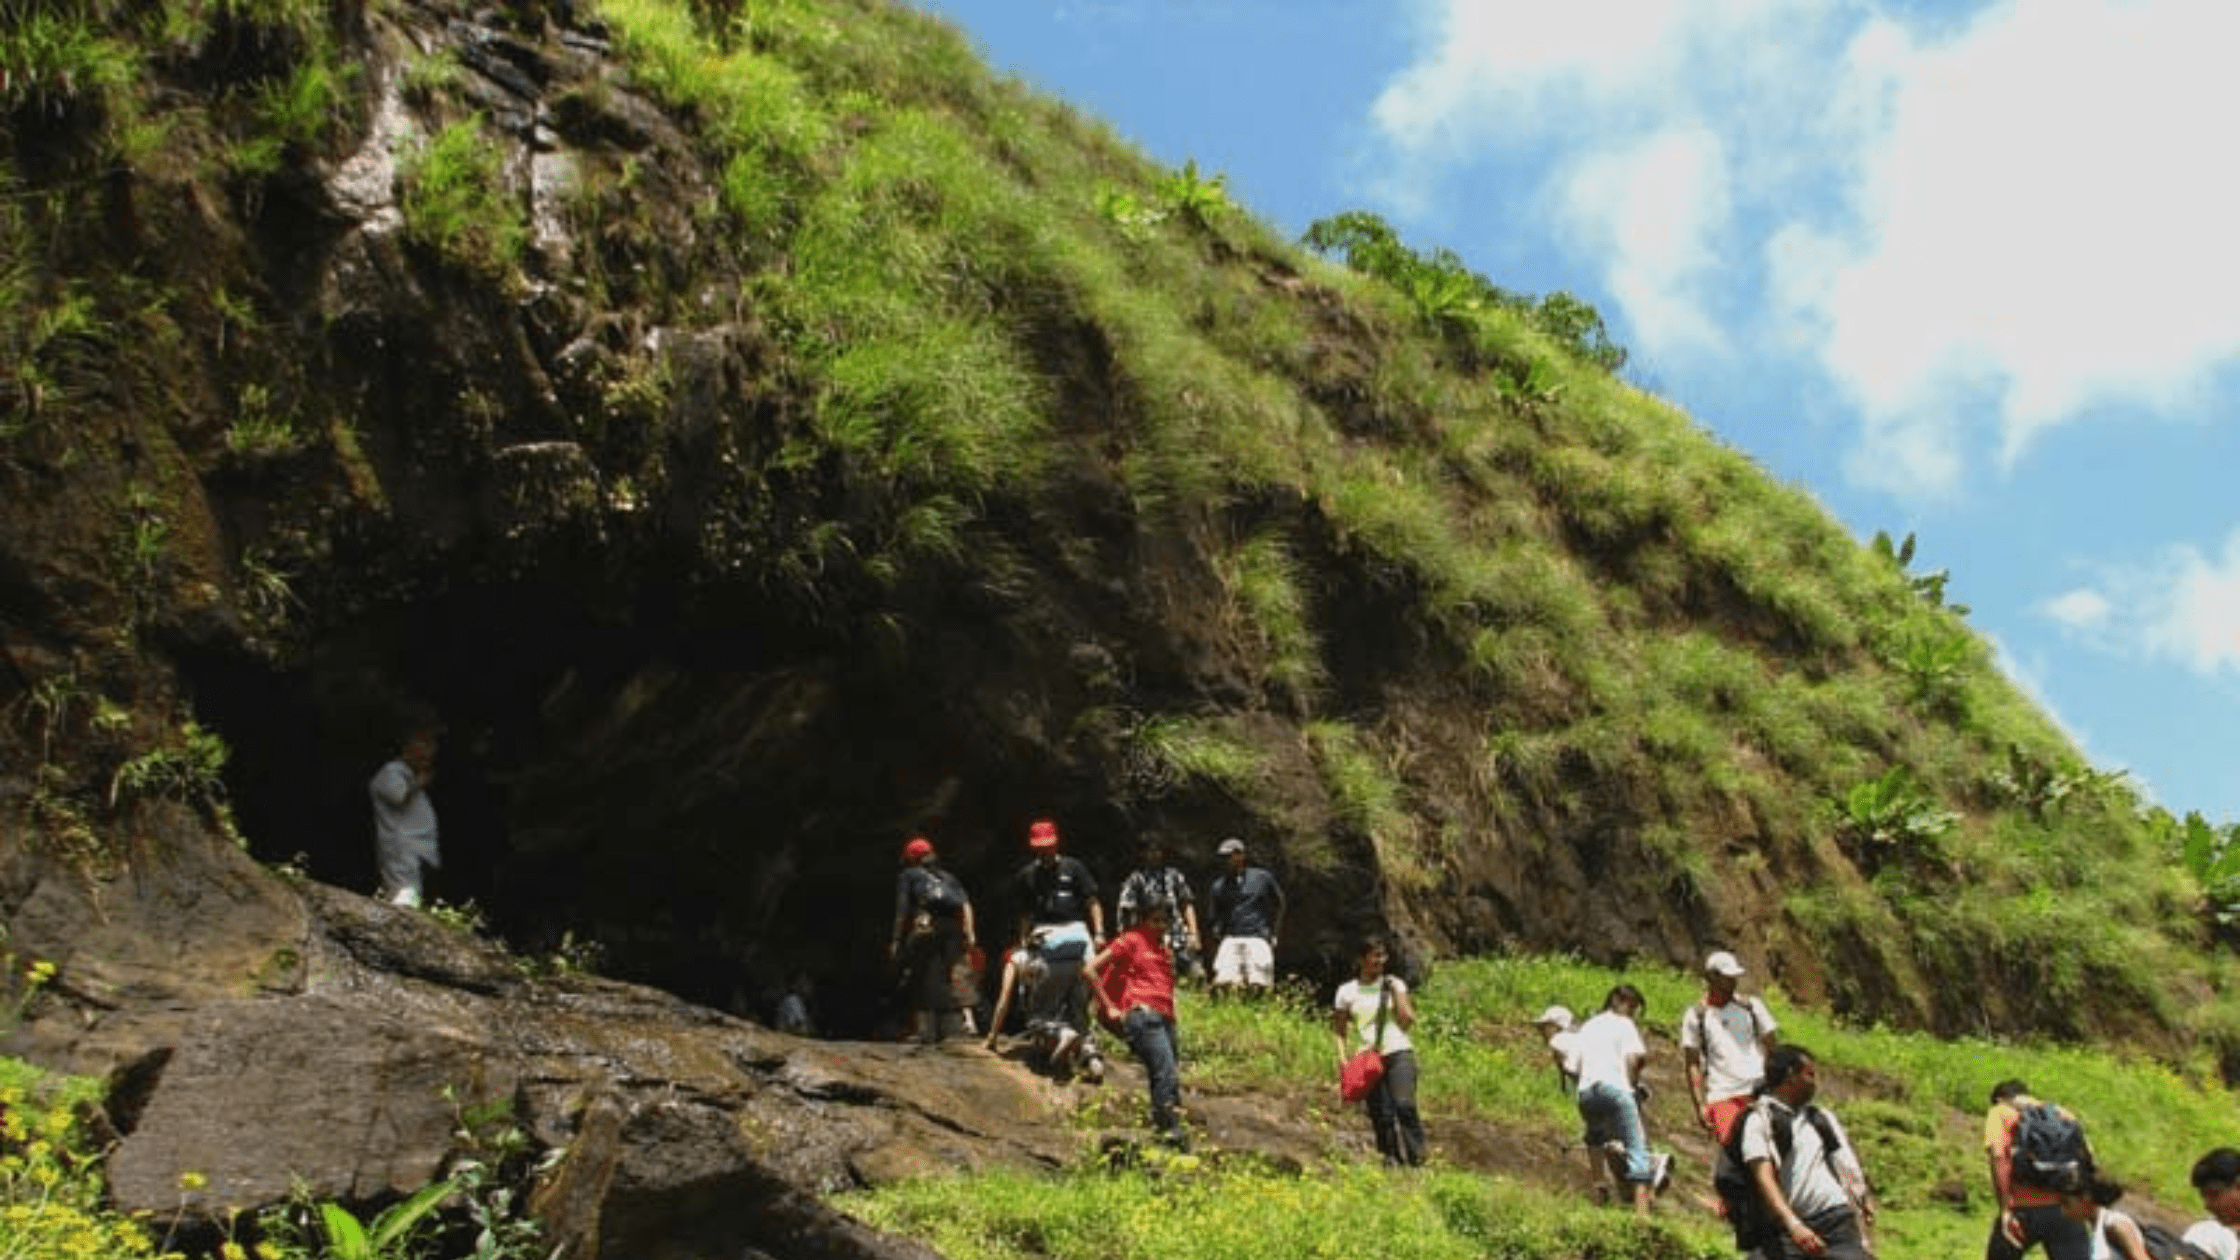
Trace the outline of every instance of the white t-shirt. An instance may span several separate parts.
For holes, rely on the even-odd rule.
[[[1770,1012],[1758,998],[1739,995],[1716,1008],[1701,1001],[1691,1004],[1682,1019],[1680,1039],[1683,1051],[1693,1050],[1701,1053],[1705,1071],[1705,1103],[1750,1094],[1764,1073],[1763,1036],[1778,1029]]]
[[[2216,1260],[2240,1260],[2240,1237],[2230,1228],[2213,1219],[2200,1221],[2189,1227],[2182,1236],[2182,1241],[2201,1249]]]
[[[1743,1114],[1739,1150],[1746,1166],[1762,1159],[1773,1163],[1782,1193],[1794,1213],[1806,1219],[1852,1203],[1842,1180],[1830,1166],[1820,1131],[1808,1118],[1769,1096]],[[1772,1127],[1773,1116],[1785,1114],[1791,1122],[1791,1147],[1788,1161],[1782,1162]],[[1822,1112],[1839,1142],[1838,1160],[1849,1152],[1849,1139],[1832,1113]]]
[[[1348,981],[1338,989],[1333,1005],[1334,1009],[1349,1012],[1361,1048],[1375,1048],[1381,1055],[1413,1050],[1412,1042],[1397,1021],[1398,1000],[1408,992],[1405,981],[1396,976],[1384,976],[1383,982],[1390,985],[1390,996],[1386,999],[1385,1024],[1381,1042],[1372,1047],[1371,1042],[1377,1031],[1377,1011],[1380,999],[1380,984],[1373,982],[1365,986],[1358,980]]]
[[[1631,1019],[1614,1011],[1603,1011],[1590,1018],[1574,1032],[1572,1046],[1578,1056],[1578,1079],[1581,1090],[1596,1084],[1607,1084],[1630,1092],[1634,1084],[1627,1064],[1634,1056],[1646,1057],[1646,1048],[1637,1027]]]

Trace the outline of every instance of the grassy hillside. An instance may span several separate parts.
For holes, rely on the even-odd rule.
[[[401,56],[410,127],[393,144],[402,235],[433,302],[502,311],[559,296],[615,320],[598,396],[544,423],[589,461],[580,510],[616,526],[709,498],[697,558],[803,629],[860,644],[929,636],[943,608],[981,606],[1022,635],[1155,616],[1190,629],[1188,660],[1078,658],[1073,733],[1123,750],[1114,782],[1146,808],[1239,810],[1282,831],[1286,865],[1309,874],[1373,865],[1380,913],[1436,952],[1526,945],[1676,961],[1720,940],[1762,955],[1797,995],[1851,1016],[1941,1029],[2137,1039],[2178,1059],[2240,1063],[2240,1012],[2190,878],[2119,778],[2098,774],[2005,678],[1938,579],[1850,536],[1815,503],[1622,377],[1543,300],[1489,301],[1454,276],[1321,256],[1230,201],[1213,172],[1163,169],[1098,122],[989,72],[955,30],[903,6],[869,0],[605,0],[583,5],[639,89],[684,126],[686,152],[582,155],[556,198],[525,196],[517,130],[473,83],[465,46],[401,47],[404,22],[466,14],[439,0],[268,0],[140,5],[28,0],[0,18],[8,163],[0,172],[0,472],[11,494],[84,488],[77,553],[106,583],[65,612],[74,642],[157,658],[194,632],[188,599],[219,601],[279,657],[365,598],[340,532],[269,525],[317,496],[217,519],[194,504],[205,486],[296,460],[368,514],[385,510],[381,435],[316,376],[337,346],[269,236],[312,231],[272,208],[376,134],[379,59]],[[123,785],[193,794],[216,776],[186,696],[119,696],[44,657],[6,681],[14,740],[44,768],[21,816],[51,841],[97,836]],[[687,377],[662,345],[719,326],[749,345],[755,398],[689,471],[672,454]],[[1090,598],[1054,614],[1041,598],[1054,583],[1094,592],[1114,569],[1155,571],[1164,607]],[[456,418],[503,430],[536,409],[470,381]],[[558,11],[522,0],[498,7],[523,41],[549,37]],[[199,255],[113,249],[112,228],[143,244],[209,239]],[[44,750],[58,728],[88,733],[73,762]]]

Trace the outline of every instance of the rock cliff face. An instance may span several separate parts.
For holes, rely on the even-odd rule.
[[[896,849],[924,830],[1001,924],[1028,820],[1049,815],[1110,885],[1156,833],[1203,882],[1221,836],[1244,835],[1289,884],[1296,906],[1282,964],[1323,974],[1365,928],[1397,928],[1416,951],[1522,943],[1612,950],[1678,958],[1722,928],[1707,906],[1637,895],[1616,854],[1495,832],[1465,804],[1478,724],[1404,613],[1379,610],[1378,574],[1328,545],[1336,705],[1375,713],[1417,751],[1421,799],[1465,845],[1422,895],[1397,895],[1367,834],[1337,817],[1295,707],[1263,698],[1201,524],[1138,512],[1097,432],[1110,348],[1094,327],[1048,335],[1040,351],[1079,384],[1081,444],[1040,483],[988,496],[975,526],[988,551],[873,582],[862,556],[805,552],[801,540],[875,510],[830,463],[773,457],[805,432],[813,399],[788,377],[753,297],[696,214],[718,190],[691,137],[632,80],[589,15],[423,3],[336,7],[333,54],[354,90],[325,140],[296,147],[278,174],[210,179],[211,154],[158,155],[119,171],[96,142],[100,123],[12,129],[19,164],[69,191],[14,213],[16,239],[46,238],[47,283],[100,293],[105,331],[46,345],[56,392],[11,422],[0,468],[0,687],[16,838],[115,851],[141,798],[227,804],[250,853],[345,887],[372,887],[365,784],[413,713],[448,725],[436,789],[447,861],[436,894],[475,901],[524,950],[596,941],[609,971],[736,1011],[758,1010],[796,972],[817,979],[838,1027],[867,1032],[883,1017],[882,954]],[[410,230],[405,164],[468,125],[525,233],[517,269],[494,275]],[[1197,712],[1268,759],[1250,801],[1152,762],[1132,736],[1151,713]],[[176,93],[215,99],[263,80],[217,52],[236,30],[152,70]],[[231,750],[218,785],[189,750],[189,721]],[[1318,534],[1315,505],[1292,500],[1240,509]]]

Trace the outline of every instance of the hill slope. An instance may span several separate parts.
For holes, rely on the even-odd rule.
[[[1581,357],[1525,305],[1474,305],[1359,273],[1277,237],[1196,170],[1163,171],[1093,122],[988,73],[953,30],[895,4],[336,0],[145,8],[35,0],[0,20],[7,195],[0,202],[0,693],[11,831],[46,861],[129,864],[157,799],[189,799],[261,857],[368,886],[363,787],[405,711],[435,709],[451,726],[441,782],[450,883],[526,948],[596,940],[617,973],[736,1008],[795,970],[818,976],[844,1028],[877,1025],[888,871],[902,836],[929,830],[997,922],[1027,819],[1049,814],[1110,881],[1159,833],[1201,869],[1220,835],[1246,835],[1295,892],[1283,966],[1328,976],[1364,928],[1396,929],[1410,960],[1515,946],[1678,961],[1730,944],[1805,1001],[1932,1029],[2121,1036],[2233,1058],[2240,1030],[2184,880],[2153,847],[2123,786],[2091,772],[1927,582],[1678,414]]]

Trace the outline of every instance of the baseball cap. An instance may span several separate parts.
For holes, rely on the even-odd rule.
[[[1030,849],[1038,850],[1053,849],[1057,847],[1059,842],[1058,833],[1054,823],[1048,820],[1037,820],[1030,826],[1029,843]]]
[[[1704,971],[1728,977],[1739,977],[1747,973],[1733,953],[1726,951],[1718,951],[1709,955],[1705,961]]]
[[[1574,1021],[1573,1013],[1567,1008],[1561,1005],[1551,1005],[1532,1021],[1536,1025],[1547,1025],[1552,1024],[1563,1030],[1570,1029]]]
[[[1246,847],[1244,842],[1240,839],[1235,837],[1229,837],[1220,842],[1216,850],[1217,855],[1224,857],[1244,852]]]
[[[934,851],[932,844],[925,837],[919,836],[910,839],[903,848],[903,856],[906,861],[914,862],[932,855]]]

